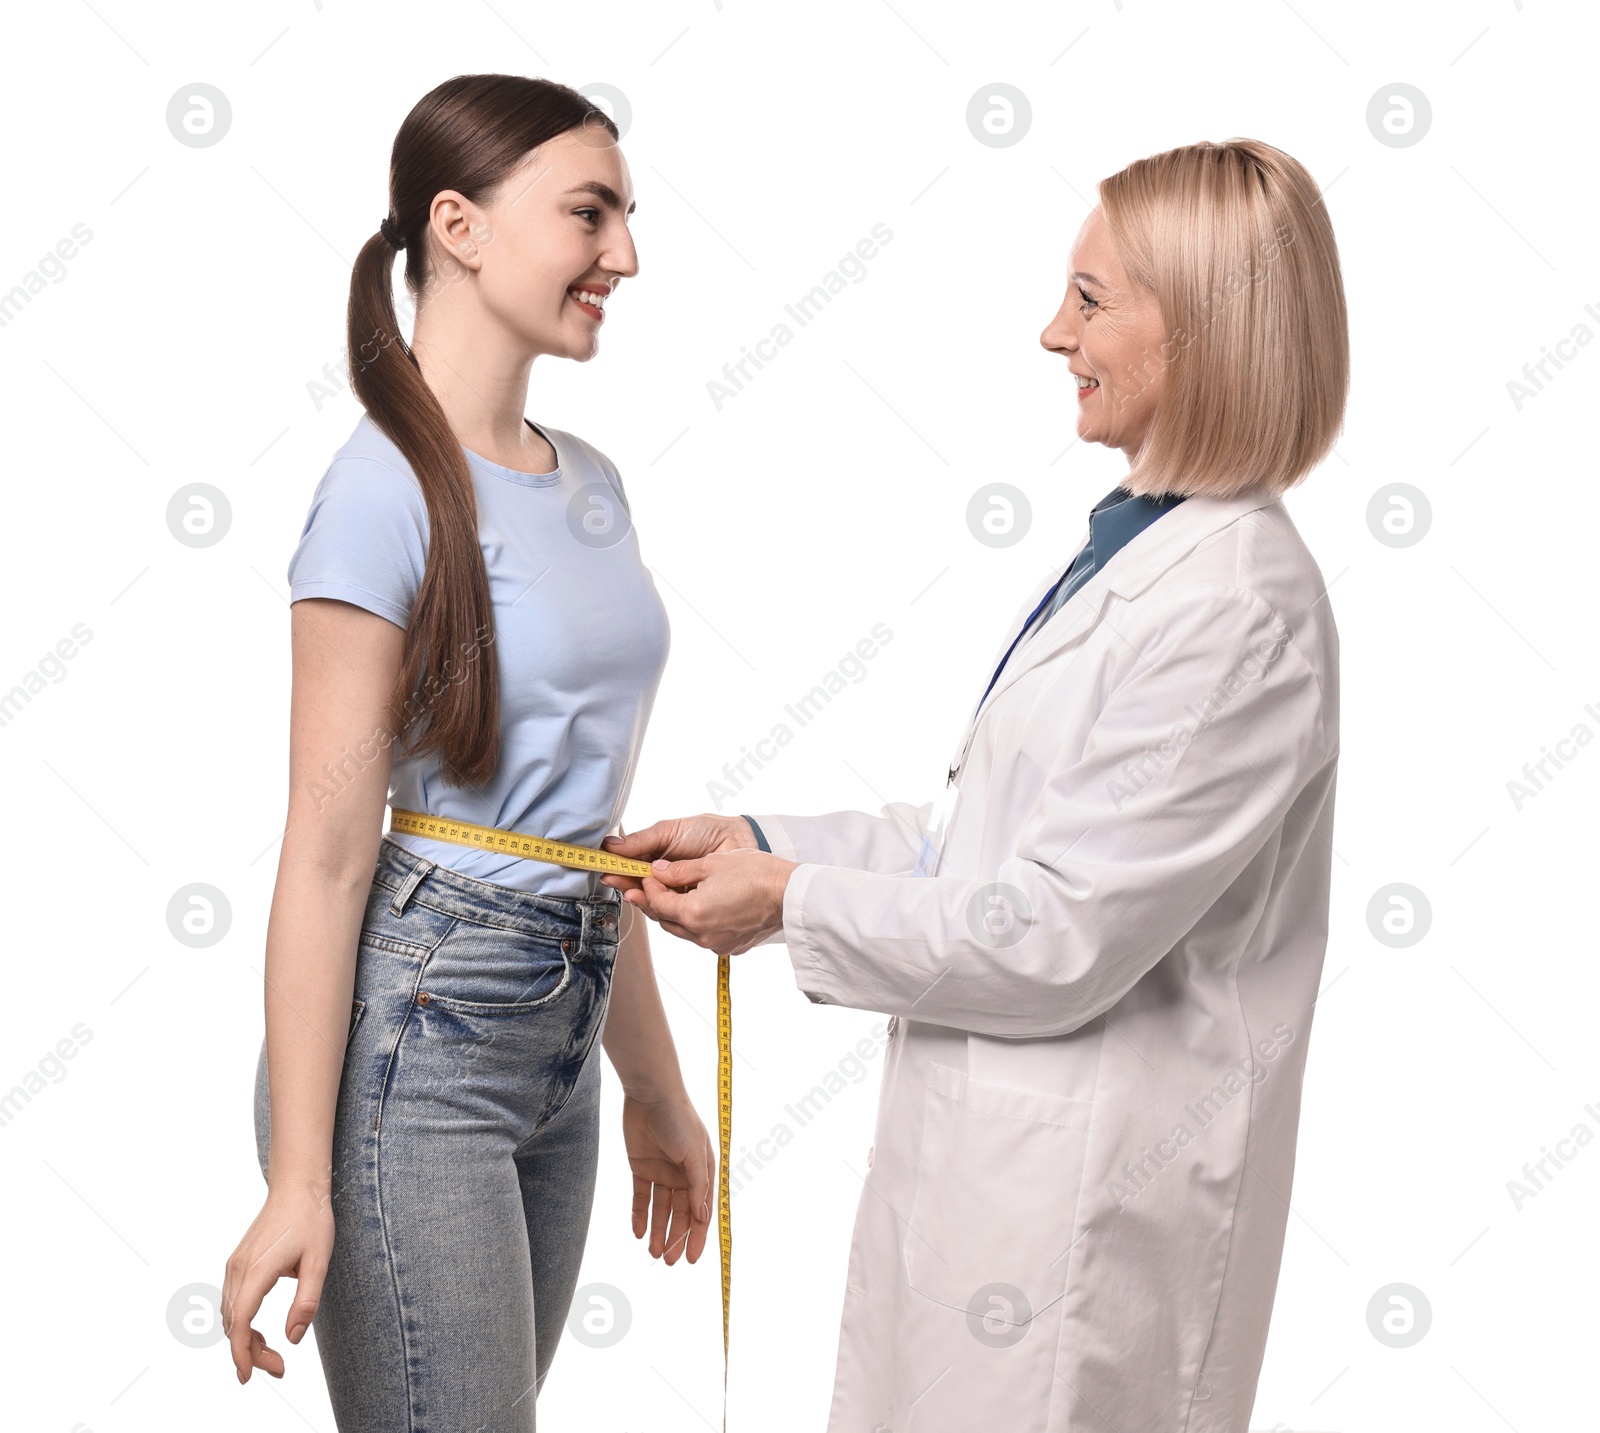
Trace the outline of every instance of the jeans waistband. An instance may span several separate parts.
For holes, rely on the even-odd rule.
[[[557,935],[578,929],[586,939],[592,929],[597,939],[615,940],[620,925],[621,891],[604,887],[605,894],[595,897],[561,897],[519,890],[464,875],[421,856],[384,835],[381,842],[373,879],[374,885],[394,892],[389,908],[398,915],[414,900],[447,914],[480,923],[510,926]]]

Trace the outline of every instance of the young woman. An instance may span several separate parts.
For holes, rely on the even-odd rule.
[[[311,1321],[341,1433],[390,1433],[407,1427],[529,1429],[578,1277],[595,1180],[600,1046],[624,1088],[623,1131],[634,1180],[632,1226],[657,1258],[697,1260],[707,1238],[712,1141],[687,1097],[651,968],[646,925],[591,873],[382,830],[390,784],[395,807],[591,846],[617,828],[670,640],[665,612],[641,558],[616,466],[582,438],[523,418],[531,364],[542,353],[586,362],[596,353],[606,298],[639,267],[628,227],[632,187],[611,120],[573,90],[540,79],[458,76],[421,99],[400,128],[391,153],[390,211],[354,264],[348,315],[352,386],[366,411],[322,478],[290,567],[293,669],[289,810],[267,934],[264,1043],[257,1078],[255,1127],[268,1198],[227,1264],[221,1310],[239,1380],[284,1366],[250,1322],[279,1276],[298,1278],[285,1336],[298,1343]],[[396,251],[417,304],[412,344],[401,339],[390,290]]]

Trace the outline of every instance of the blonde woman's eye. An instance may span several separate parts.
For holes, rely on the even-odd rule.
[[[1077,286],[1080,296],[1084,301],[1084,305],[1080,306],[1098,307],[1097,301],[1092,298],[1083,291],[1081,286]]]

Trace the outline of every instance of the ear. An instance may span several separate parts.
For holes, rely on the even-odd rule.
[[[443,190],[435,195],[430,206],[428,230],[438,251],[446,262],[474,272],[482,266],[482,245],[478,236],[487,232],[485,217],[481,208],[456,190]]]

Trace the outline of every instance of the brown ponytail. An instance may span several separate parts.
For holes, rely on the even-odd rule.
[[[353,268],[347,318],[350,384],[369,417],[402,451],[419,481],[429,516],[429,543],[423,580],[411,613],[401,670],[392,699],[397,750],[410,757],[437,750],[446,785],[479,785],[491,778],[499,762],[499,690],[489,581],[478,537],[475,495],[464,451],[401,333],[393,303],[392,264],[396,251],[380,231],[363,245]],[[475,202],[487,203],[502,180],[538,146],[576,126],[603,125],[615,141],[619,131],[607,115],[574,90],[548,80],[492,74],[458,76],[438,86],[418,102],[400,126],[391,152],[389,225],[405,245],[407,289],[415,299],[433,282],[425,239],[432,200],[443,189],[454,189]]]

